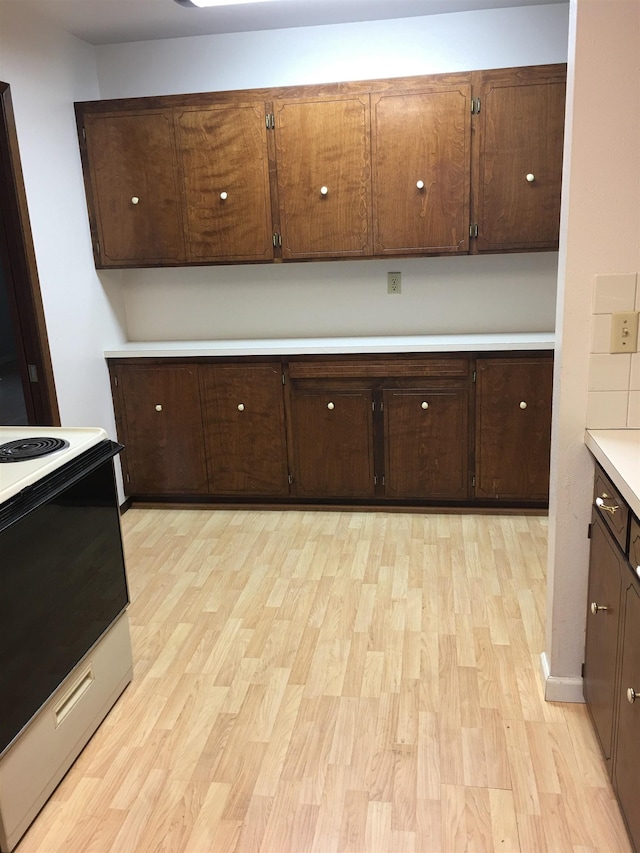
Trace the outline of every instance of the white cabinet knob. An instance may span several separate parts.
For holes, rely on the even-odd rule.
[[[416,184],[416,187],[420,190],[422,190],[424,187],[424,181],[420,180],[418,180]]]
[[[521,401],[519,405],[520,408],[524,410],[525,409],[527,408],[527,404],[525,401]]]
[[[243,403],[239,403],[237,407],[238,411],[240,411],[241,412],[245,410],[245,407]]]
[[[328,188],[327,186],[323,186],[320,188],[320,192],[322,196],[326,196],[328,193]]]
[[[590,605],[590,610],[593,615],[597,615],[598,612],[602,611],[606,612],[609,608],[605,606],[598,605],[597,602],[592,602]]]
[[[526,176],[526,177],[527,182],[531,182],[530,183],[535,181],[535,175],[532,173],[528,173]]]
[[[132,204],[137,205],[139,202],[139,197],[134,196],[133,198],[132,196],[131,202]]]
[[[329,410],[333,410],[335,407],[333,402],[329,402],[327,405],[327,409]]]
[[[630,704],[632,704],[635,702],[636,698],[640,697],[640,693],[636,691],[632,688],[627,688],[627,699]]]
[[[224,201],[225,200],[228,198],[228,193],[225,191],[224,191],[220,193],[220,199]]]
[[[429,406],[428,402],[424,401],[421,403],[421,407],[423,410],[427,410],[429,407]]]
[[[155,406],[155,410],[158,412],[161,412],[163,409],[162,405],[158,404]]]

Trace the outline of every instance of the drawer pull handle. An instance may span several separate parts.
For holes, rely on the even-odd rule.
[[[640,697],[640,693],[636,692],[633,688],[628,688],[626,692],[628,702],[631,704],[635,703],[636,698]]]
[[[163,408],[161,404],[157,404],[155,407],[155,410],[158,412],[162,412]]]
[[[421,404],[421,408],[426,411],[429,407],[429,403],[425,401],[424,400]]]
[[[596,505],[602,510],[608,512],[613,515],[619,509],[619,505],[607,506],[601,497],[597,497],[595,501]],[[608,497],[606,494],[604,497]]]
[[[590,610],[593,615],[598,615],[596,614],[600,611],[608,611],[608,607],[599,605],[595,602],[592,602],[590,606]]]
[[[327,409],[329,410],[333,410],[335,407],[333,402],[329,402],[327,405]]]
[[[237,407],[238,411],[243,412],[245,409],[245,407],[243,403],[239,403]]]

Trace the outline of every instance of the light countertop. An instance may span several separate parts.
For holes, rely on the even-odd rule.
[[[308,338],[189,341],[157,341],[124,343],[104,353],[106,358],[150,357],[208,357],[225,356],[329,354],[451,352],[514,351],[553,350],[555,341],[553,332],[540,333],[525,333],[450,335]]]
[[[587,430],[585,436],[585,443],[593,455],[611,479],[613,483],[628,503],[636,517],[640,518],[640,429],[611,429],[609,430]]]

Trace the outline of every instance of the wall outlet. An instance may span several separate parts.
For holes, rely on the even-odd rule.
[[[401,294],[401,272],[388,272],[388,294]]]
[[[611,328],[610,353],[616,353],[635,352],[638,347],[638,338],[639,312],[621,312],[611,314]]]

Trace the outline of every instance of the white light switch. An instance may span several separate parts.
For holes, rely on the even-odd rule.
[[[638,328],[639,312],[622,312],[611,314],[611,332],[610,353],[617,353],[636,352],[638,345]]]

